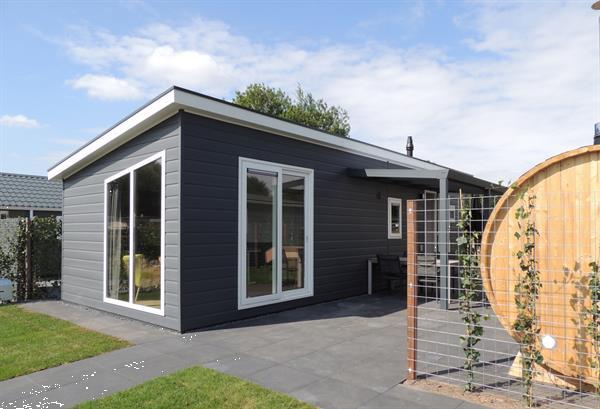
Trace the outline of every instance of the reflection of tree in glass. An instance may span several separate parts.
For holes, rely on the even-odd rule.
[[[137,252],[143,252],[144,256],[147,260],[157,260],[160,256],[161,251],[160,244],[161,244],[160,237],[160,223],[146,219],[139,219],[136,221],[137,245]]]
[[[264,181],[255,176],[249,175],[247,182],[247,188],[250,193],[262,196],[271,197],[272,192],[271,190]]]

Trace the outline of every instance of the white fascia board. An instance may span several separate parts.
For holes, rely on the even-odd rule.
[[[138,111],[83,148],[48,170],[48,180],[66,177],[143,132],[155,125],[177,110],[174,104],[174,89],[166,93],[148,105]]]
[[[175,100],[180,109],[203,116],[260,130],[351,153],[364,157],[368,157],[398,165],[419,169],[440,170],[444,168],[435,164],[402,155],[370,144],[364,143],[348,138],[340,137],[261,114],[226,103],[222,102],[180,89],[175,89]]]
[[[191,113],[255,129],[260,130],[351,153],[414,169],[441,170],[445,168],[435,164],[406,156],[377,146],[347,138],[340,137],[261,114],[227,103],[179,88],[173,88],[117,125],[95,140],[48,170],[48,180],[63,179],[67,177],[155,125],[181,109]]]

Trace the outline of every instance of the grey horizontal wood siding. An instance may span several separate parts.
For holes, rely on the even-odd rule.
[[[347,168],[365,168],[390,167],[387,163],[333,149],[230,124],[183,112],[182,117],[181,204],[181,287],[182,330],[186,330],[249,317],[295,307],[362,294],[367,291],[367,259],[379,253],[404,254],[406,247],[405,239],[387,239],[387,197],[407,199],[420,197],[422,191],[390,183],[347,176]],[[314,169],[315,173],[314,210],[314,297],[242,310],[237,310],[238,290],[238,162],[239,156]],[[403,230],[406,238],[406,205],[403,209]],[[382,281],[377,281],[376,288],[387,284]]]
[[[63,240],[62,299],[73,302],[108,311],[180,331],[180,276],[179,271],[180,184],[180,115],[177,114],[101,158],[64,181],[63,202]],[[166,152],[165,161],[166,190],[165,211],[165,317],[103,302],[103,256],[104,180],[158,152]]]

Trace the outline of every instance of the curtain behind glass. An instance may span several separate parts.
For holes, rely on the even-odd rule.
[[[107,297],[124,301],[129,301],[129,279],[128,275],[129,253],[129,200],[130,182],[129,175],[125,175],[109,183],[108,182],[107,219],[107,286],[106,293]]]

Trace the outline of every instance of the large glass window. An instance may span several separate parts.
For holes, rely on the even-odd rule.
[[[241,159],[240,164],[240,293],[239,307],[243,308],[312,295],[312,198],[312,170],[245,159]]]
[[[105,300],[143,310],[162,313],[163,229],[163,153],[152,157],[106,181],[106,279]]]

